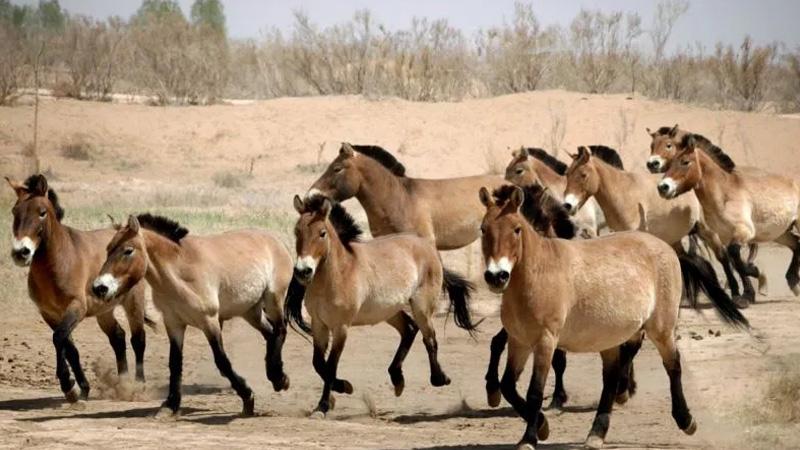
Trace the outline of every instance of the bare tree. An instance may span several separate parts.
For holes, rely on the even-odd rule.
[[[711,68],[720,94],[724,102],[732,102],[743,109],[749,111],[753,111],[761,105],[764,95],[764,82],[767,72],[774,61],[778,47],[774,44],[763,46],[758,46],[754,44],[750,36],[746,36],[738,51],[734,50],[732,46],[723,47],[721,43],[717,45],[715,54],[711,61]]]
[[[653,47],[654,59],[657,63],[661,61],[664,56],[665,48],[677,20],[687,12],[689,8],[689,4],[688,0],[662,0],[657,5],[650,29],[648,32]]]
[[[8,23],[0,21],[0,105],[6,105],[13,102],[17,97],[18,89],[23,81],[25,70],[25,55],[22,34],[12,25]]]

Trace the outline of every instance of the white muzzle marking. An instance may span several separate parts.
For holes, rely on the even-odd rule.
[[[310,256],[302,256],[304,257],[299,257],[294,267],[299,271],[303,271],[311,268],[311,273],[313,274],[317,266],[317,261]]]
[[[113,298],[117,293],[119,289],[120,284],[117,278],[108,273],[100,276],[94,280],[93,284],[93,288],[101,286],[105,286],[107,289],[104,299],[108,299]]]
[[[663,196],[661,197],[670,198],[674,197],[677,190],[677,184],[672,178],[668,177],[659,182],[658,187],[659,193]]]
[[[661,170],[665,165],[665,163],[664,158],[658,155],[653,155],[649,157],[648,161],[648,165],[653,167],[656,170]]]
[[[12,242],[12,250],[14,254],[17,254],[24,249],[28,249],[28,253],[25,260],[21,260],[14,258],[15,262],[19,265],[28,265],[31,263],[32,259],[37,247],[35,243],[27,236],[20,239],[14,238]]]
[[[489,259],[487,263],[487,271],[493,274],[497,274],[504,271],[510,274],[513,268],[513,266],[507,257],[501,257],[497,262],[492,258]]]
[[[576,195],[574,194],[567,194],[564,199],[564,203],[565,205],[569,205],[569,212],[572,213],[576,212],[580,203],[580,201]]]
[[[306,194],[305,199],[309,199],[315,196],[324,196],[324,194],[319,190],[315,188],[312,188],[308,190]]]

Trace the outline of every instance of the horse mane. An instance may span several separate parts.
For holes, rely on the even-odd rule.
[[[145,213],[137,216],[137,218],[141,227],[155,232],[169,239],[178,244],[180,244],[181,239],[185,237],[189,233],[188,229],[180,225],[177,221],[161,216]]]
[[[351,147],[357,152],[373,159],[385,167],[396,176],[401,177],[405,177],[405,168],[391,153],[379,146],[373,145],[352,145]]]
[[[709,140],[703,136],[698,134],[688,134],[683,137],[680,147],[683,148],[687,148],[689,137],[693,137],[695,142],[695,146],[698,147],[713,159],[721,168],[727,172],[732,172],[736,166],[733,160],[719,147],[715,145]]]
[[[674,127],[666,126],[661,126],[656,132],[657,134],[662,135],[669,135],[673,128]]]
[[[341,204],[328,199],[332,206],[329,219],[335,230],[340,240],[348,251],[352,251],[351,242],[359,242],[363,232],[354,219],[345,209]],[[323,202],[328,198],[320,195],[315,195],[306,201],[305,206],[306,212],[318,212],[322,209]]]
[[[592,145],[588,147],[593,155],[612,166],[617,168],[624,171],[624,166],[620,156],[617,151],[609,147],[602,145]]]
[[[562,176],[566,174],[568,167],[566,164],[550,154],[543,149],[532,147],[524,149],[528,155],[540,161]]]
[[[521,187],[524,193],[524,201],[519,211],[531,225],[538,234],[548,237],[548,232],[551,226],[557,237],[568,239],[574,238],[576,234],[574,225],[570,218],[569,214],[559,201],[549,194],[546,189],[537,184]],[[495,189],[492,193],[495,203],[501,206],[507,202],[517,187],[512,185],[504,185]]]
[[[47,196],[48,200],[50,201],[54,208],[58,222],[61,222],[65,215],[65,211],[60,204],[58,196],[54,190],[48,187]],[[39,174],[35,174],[28,177],[23,184],[30,191],[35,184],[44,176]]]

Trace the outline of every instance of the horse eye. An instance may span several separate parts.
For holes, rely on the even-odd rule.
[[[344,167],[342,166],[336,166],[338,167],[334,167],[334,172],[337,173],[338,173],[344,170]]]
[[[672,144],[667,144],[666,147],[667,149],[671,149],[672,148]]]
[[[518,226],[514,229],[514,233],[517,235],[520,235],[522,230],[522,227]]]
[[[689,160],[682,160],[681,163],[683,166],[687,166],[690,165],[691,161]]]
[[[135,249],[132,247],[126,247],[123,252],[123,255],[126,256],[130,256],[134,253]]]
[[[325,238],[327,234],[327,231],[325,230],[321,230],[319,235],[320,235],[321,238]]]
[[[47,211],[45,209],[41,209],[43,210],[40,210],[39,215],[40,219],[44,219],[47,215]]]
[[[517,175],[522,175],[524,173],[524,169],[522,168],[517,168],[516,171],[515,171]]]
[[[585,179],[586,178],[588,177],[588,174],[586,173],[581,173],[581,178]]]

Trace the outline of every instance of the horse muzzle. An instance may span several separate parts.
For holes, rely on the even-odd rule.
[[[649,171],[654,174],[663,172],[666,167],[661,158],[662,157],[652,157],[647,161],[646,166]]]
[[[13,239],[11,254],[12,259],[17,266],[24,267],[30,266],[34,254],[36,249],[36,246],[29,237],[25,237],[21,239]]]
[[[660,182],[657,187],[660,197],[667,199],[671,199],[675,197],[677,192],[677,187],[674,181],[670,178],[666,178]]]
[[[495,293],[501,293],[507,288],[510,278],[510,274],[508,271],[502,270],[495,272],[488,270],[484,271],[484,278],[490,290]]]
[[[293,271],[294,276],[301,284],[305,285],[310,282],[313,277],[314,273],[314,269],[310,267],[303,267],[301,268],[295,267]]]
[[[109,274],[103,274],[94,280],[91,289],[93,295],[99,299],[107,301],[112,299],[117,293],[119,289],[119,282],[116,278]]]

